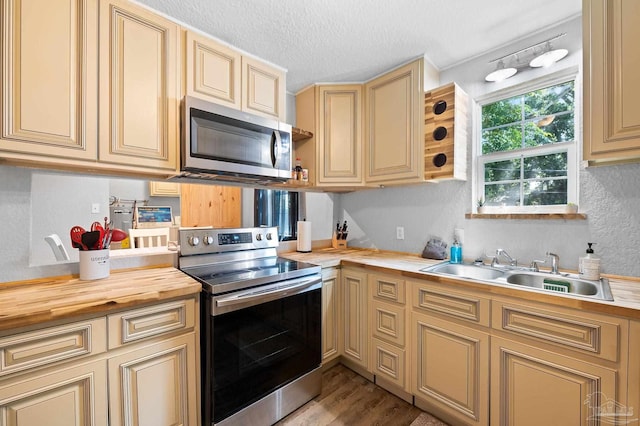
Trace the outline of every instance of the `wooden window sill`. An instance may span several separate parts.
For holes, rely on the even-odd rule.
[[[537,220],[555,220],[559,219],[566,220],[587,220],[587,215],[583,213],[485,213],[481,214],[475,213],[465,213],[465,219],[504,219]]]

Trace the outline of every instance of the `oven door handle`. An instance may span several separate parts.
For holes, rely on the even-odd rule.
[[[301,282],[297,281],[289,285],[282,285],[270,290],[257,290],[252,292],[244,293],[240,295],[221,298],[215,301],[217,307],[230,306],[245,303],[253,302],[253,304],[258,304],[263,301],[268,301],[288,296],[288,295],[301,293],[306,289],[322,282],[321,278],[314,278],[309,280],[305,280]]]

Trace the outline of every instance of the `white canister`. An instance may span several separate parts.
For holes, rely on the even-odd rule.
[[[110,270],[110,262],[109,257],[110,253],[110,249],[105,249],[101,250],[79,250],[79,272],[81,280],[92,280],[105,278],[109,276]]]

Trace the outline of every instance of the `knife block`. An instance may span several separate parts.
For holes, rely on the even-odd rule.
[[[335,231],[332,236],[332,247],[335,249],[346,249],[347,247],[347,240],[337,239],[337,234]]]

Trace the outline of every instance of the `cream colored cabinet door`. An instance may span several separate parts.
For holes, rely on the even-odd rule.
[[[343,332],[344,357],[367,369],[368,367],[368,347],[369,335],[368,331],[367,274],[361,271],[350,269],[342,269],[341,276],[343,295],[343,319],[344,323]]]
[[[176,169],[179,140],[178,129],[179,76],[178,59],[178,25],[131,3],[119,0],[100,0],[100,28],[99,57],[100,61],[99,116],[100,132],[99,161],[148,169],[150,173],[157,171],[167,173]]]
[[[180,425],[184,426],[197,424],[196,355],[195,335],[191,333],[141,348],[109,359],[109,394],[110,404],[109,409],[111,426],[125,425],[130,426],[167,426]]]
[[[95,160],[97,147],[97,105],[98,63],[97,52],[98,4],[96,0],[61,0],[53,2],[48,0],[2,0],[2,87],[1,91],[2,133],[0,137],[0,150],[41,155],[49,157],[60,157]],[[0,154],[1,158],[12,154]]]
[[[180,197],[180,184],[175,182],[159,181],[150,181],[149,184],[150,192],[150,196],[176,197]]]
[[[18,378],[18,380],[4,380],[0,387],[0,424],[10,426],[104,426],[108,425],[107,400],[107,369],[105,359],[89,363],[76,365],[68,369],[50,368],[35,376],[30,375],[26,378]]]
[[[355,185],[363,183],[362,164],[362,85],[345,85],[343,86],[318,86],[318,124],[317,129],[318,171],[317,182],[319,186],[325,185],[346,184]]]
[[[611,416],[615,411],[619,397],[616,393],[616,371],[594,364],[567,357],[520,343],[492,336],[491,343],[491,424],[498,426],[516,425],[520,426],[535,425],[594,425],[605,424],[616,418]]]
[[[275,118],[281,121],[286,121],[286,108],[285,101],[286,89],[285,72],[250,57],[242,56],[242,95],[241,110],[270,118]]]
[[[636,414],[640,408],[640,359],[638,359],[638,355],[640,352],[640,321],[630,321],[629,344],[629,353],[634,355],[630,357],[629,361],[628,378],[628,396],[627,400],[629,409],[633,408]]]
[[[186,31],[186,75],[187,95],[241,110],[241,57],[240,53],[213,40],[199,35],[190,31]]]
[[[381,183],[422,181],[424,172],[423,129],[424,112],[423,107],[424,100],[423,81],[423,60],[420,59],[375,79],[365,84],[365,179],[366,183]]]
[[[341,314],[340,309],[340,270],[336,267],[322,270],[322,362],[325,363],[336,358],[340,353],[340,334],[341,330],[340,323]]]
[[[412,392],[417,397],[425,401],[427,405],[445,413],[459,424],[476,425],[487,425],[489,421],[489,334],[475,329],[444,320],[435,316],[413,312],[411,319],[412,346],[411,365]]]
[[[637,45],[640,35],[640,3],[636,0],[583,0],[583,32],[584,110],[584,159],[595,162],[602,161],[618,161],[631,160],[640,161],[640,80],[637,75],[640,64],[640,50]]]

